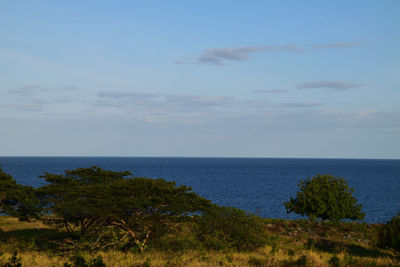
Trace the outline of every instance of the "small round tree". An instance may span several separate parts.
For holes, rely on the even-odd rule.
[[[359,220],[363,219],[365,214],[361,212],[361,205],[357,205],[357,200],[353,195],[354,189],[350,188],[346,180],[329,175],[321,175],[319,174],[310,179],[302,180],[299,185],[300,189],[295,198],[291,198],[288,202],[283,203],[288,213],[294,212],[303,216],[306,216],[310,219],[320,218],[323,220],[331,220],[338,221],[342,219]]]

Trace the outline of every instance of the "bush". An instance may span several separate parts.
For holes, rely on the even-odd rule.
[[[304,243],[304,248],[308,250],[310,250],[314,249],[316,243],[315,239],[312,238],[308,238],[305,244]]]
[[[232,207],[216,207],[206,212],[199,220],[199,228],[200,240],[202,240],[207,248],[214,249],[233,248],[239,250],[252,250],[256,248],[264,246],[267,242],[267,238],[265,226],[261,218]]]
[[[257,258],[253,256],[251,256],[248,261],[248,265],[250,266],[254,266],[259,267],[268,266],[267,263],[268,265],[268,260],[266,257],[265,259],[261,258]]]
[[[300,266],[306,266],[307,264],[307,256],[303,255],[297,259],[296,264],[298,264]]]
[[[332,256],[328,263],[329,263],[330,266],[336,267],[340,267],[341,265],[340,263],[340,259],[335,255],[333,256]]]
[[[199,241],[196,234],[195,229],[193,229],[194,225],[186,223],[186,224],[181,225],[176,229],[170,231],[155,238],[152,243],[152,247],[153,247],[159,250],[174,252],[195,249],[200,246]]]
[[[342,219],[359,220],[363,219],[365,214],[361,212],[361,205],[357,205],[357,199],[353,196],[354,190],[348,186],[347,180],[337,178],[331,175],[318,175],[300,182],[299,186],[300,190],[294,199],[292,198],[287,202],[283,203],[288,213],[294,212],[303,216],[307,216],[311,221],[315,218],[320,218],[323,220],[331,220],[338,221]]]
[[[90,260],[89,261],[88,257],[80,254],[76,254],[78,255],[75,255],[70,259],[72,263],[71,264],[67,263],[64,263],[64,267],[106,267],[106,266],[103,261],[103,259],[100,255]]]
[[[394,217],[388,222],[382,226],[379,232],[378,239],[378,245],[381,247],[391,249],[399,258],[400,256],[400,212],[398,215]]]

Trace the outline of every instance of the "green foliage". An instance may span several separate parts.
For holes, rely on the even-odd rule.
[[[270,253],[271,255],[275,255],[275,253],[279,251],[280,247],[279,249],[279,244],[277,239],[271,239],[269,242],[269,243],[271,247]]]
[[[379,232],[378,240],[378,244],[380,247],[387,248],[392,250],[396,253],[399,258],[400,256],[400,212],[398,215],[394,217],[388,222],[382,226]]]
[[[71,260],[71,263],[66,262],[63,266],[66,267],[106,267],[105,262],[104,264],[103,259],[100,255],[95,258],[91,259],[90,259],[85,255],[77,254],[73,256],[72,256],[70,260]]]
[[[64,175],[59,175],[47,173],[41,177],[45,179],[48,184],[38,189],[38,194],[40,198],[42,207],[44,208],[46,213],[53,215],[50,221],[61,227],[65,227],[68,232],[72,234],[78,231],[79,235],[83,235],[92,230],[104,222],[107,212],[103,207],[99,205],[102,201],[103,194],[109,185],[118,180],[123,180],[124,177],[131,174],[128,172],[120,172],[106,171],[96,167],[90,168],[81,168],[74,170],[66,170]]]
[[[149,240],[157,233],[163,232],[170,221],[178,221],[182,218],[192,214],[200,213],[211,206],[211,202],[191,192],[191,188],[184,186],[176,186],[174,182],[169,182],[162,179],[137,178],[127,177],[131,173],[107,171],[97,167],[81,168],[70,171],[65,171],[65,175],[59,175],[47,173],[43,176],[49,184],[37,189],[42,205],[48,213],[53,214],[49,221],[60,227],[65,227],[73,239],[70,244],[81,249],[84,241],[88,241],[87,248],[98,249],[117,245],[130,246],[135,246],[142,251],[146,248]],[[81,242],[75,242],[76,238]]]
[[[317,175],[310,179],[310,177],[299,184],[300,189],[295,198],[291,198],[288,202],[283,203],[288,213],[294,212],[303,216],[308,216],[311,220],[316,217],[326,220],[338,221],[342,219],[359,220],[363,219],[365,214],[361,212],[361,205],[357,205],[357,199],[353,196],[354,190],[348,186],[347,180],[337,178],[331,175]]]
[[[194,214],[201,213],[211,206],[211,202],[193,193],[190,188],[183,186],[177,187],[174,182],[170,182],[160,179],[155,180],[146,178],[133,178],[121,180],[110,186],[108,195],[103,197],[108,199],[103,202],[105,208],[109,209],[110,213],[109,219],[112,226],[126,233],[133,242],[138,246],[142,246],[146,245],[147,241],[158,232],[163,232],[170,222],[178,222],[189,215]]]
[[[152,247],[162,251],[175,252],[187,250],[194,250],[200,246],[200,243],[197,237],[196,230],[196,225],[186,222],[182,225],[181,225],[176,229],[171,230],[158,237],[155,237],[152,241]]]
[[[307,256],[303,255],[297,259],[295,263],[299,266],[306,266],[307,264]]]
[[[207,248],[212,249],[233,248],[239,250],[252,250],[256,248],[261,247],[267,243],[267,239],[265,225],[261,218],[232,207],[215,207],[208,210],[204,215],[200,217],[199,223],[200,229],[200,238],[204,243]]]
[[[294,261],[291,257],[288,261],[287,259],[282,262],[282,266],[288,267],[293,266],[308,266],[307,263],[308,260],[306,255],[303,255],[301,256],[295,260]]]
[[[24,220],[28,221],[37,215],[40,210],[37,206],[37,199],[34,193],[33,187],[20,185],[16,183],[12,176],[4,172],[0,165],[0,214],[10,215],[19,218],[20,220]]]
[[[251,256],[248,261],[248,265],[251,266],[259,267],[268,266],[268,259],[266,258],[260,258],[252,256]]]
[[[310,250],[314,249],[316,243],[315,239],[311,238],[308,238],[306,243],[304,244],[304,248],[308,250]]]
[[[357,263],[357,259],[354,258],[353,255],[349,254],[345,254],[344,257],[344,259],[343,260],[346,266],[355,266]]]
[[[145,267],[151,267],[151,262],[149,258],[147,258],[145,262],[142,262],[144,263],[140,266]]]

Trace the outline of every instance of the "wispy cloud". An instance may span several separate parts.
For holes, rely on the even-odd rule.
[[[351,82],[341,81],[315,81],[313,82],[306,82],[297,84],[296,88],[303,89],[323,89],[327,90],[344,91],[350,89],[356,88],[362,86],[362,84],[355,83]]]
[[[210,108],[226,107],[234,103],[235,99],[229,96],[213,96],[201,95],[179,94],[169,94],[165,95],[152,93],[134,92],[103,92],[96,95],[102,100],[95,103],[98,106],[105,106],[127,108],[134,106],[137,108],[141,107],[141,110],[148,112],[153,112],[156,110],[162,110],[162,113],[167,112],[178,112],[193,111],[194,109],[199,110]]]
[[[48,91],[48,89],[44,89],[42,86],[38,85],[26,85],[9,91],[9,94],[26,97],[38,92]]]
[[[208,49],[204,51],[201,55],[194,60],[183,60],[175,61],[176,64],[205,64],[220,65],[224,65],[226,61],[244,61],[250,59],[250,54],[255,53],[262,53],[282,51],[286,51],[290,52],[299,53],[303,52],[303,50],[295,46],[291,45],[285,45],[281,46],[247,46],[236,48],[220,48]]]
[[[354,42],[347,43],[339,42],[340,43],[336,43],[320,44],[312,45],[312,48],[316,49],[329,48],[340,48],[342,49],[356,47],[361,47],[365,46],[365,44]]]
[[[299,46],[288,44],[290,45],[274,46],[247,46],[235,48],[212,48],[204,50],[201,55],[194,59],[178,60],[173,63],[178,64],[200,64],[221,65],[225,65],[229,61],[235,61],[237,62],[249,60],[251,57],[250,55],[254,53],[265,53],[272,52],[285,51],[295,53],[311,52],[313,50],[329,48],[337,48],[344,49],[348,48],[365,46],[364,44],[355,42],[351,42],[347,43],[343,42],[339,42],[337,43],[320,44],[316,44],[309,46],[303,46],[303,49]]]
[[[289,90],[281,89],[274,89],[270,90],[266,89],[262,89],[260,90],[254,90],[251,92],[258,93],[265,93],[272,94],[287,93],[288,91]]]
[[[98,94],[99,97],[104,98],[125,99],[128,98],[152,98],[160,96],[159,94],[151,93],[142,93],[124,92],[102,92]]]
[[[172,103],[176,105],[188,107],[219,107],[226,106],[230,104],[234,101],[234,97],[224,96],[213,96],[191,95],[168,95],[165,100],[170,103]]]
[[[68,86],[66,86],[61,89],[65,90],[75,90],[80,89],[76,86],[70,85]]]
[[[59,88],[46,88],[40,85],[26,85],[20,87],[16,89],[10,90],[8,93],[12,95],[15,95],[23,97],[29,97],[33,95],[38,93],[49,92],[53,92],[62,90],[69,91],[78,89],[78,87],[71,85]]]
[[[283,108],[312,108],[321,106],[325,105],[325,103],[321,103],[307,102],[295,102],[293,103],[279,103],[275,104],[276,107]]]
[[[28,99],[30,100],[23,102],[25,103],[12,103],[0,105],[0,109],[11,109],[15,111],[30,112],[28,113],[35,112],[39,112],[44,111],[46,107],[51,103],[45,99]]]
[[[75,93],[74,90],[79,88],[71,85],[52,88],[46,87],[39,85],[25,85],[8,91],[9,98],[6,98],[6,103],[1,107],[19,112],[45,112],[50,110],[54,111],[49,113],[53,115],[57,113],[61,110],[67,110],[72,113],[78,111],[80,105],[84,105],[87,101],[74,97]]]

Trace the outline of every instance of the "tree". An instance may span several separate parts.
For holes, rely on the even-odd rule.
[[[112,185],[104,198],[108,200],[103,202],[104,208],[108,207],[110,223],[114,227],[125,233],[132,242],[142,250],[143,250],[150,238],[154,236],[156,232],[168,226],[171,222],[175,223],[181,219],[190,215],[202,213],[211,206],[211,202],[190,191],[192,189],[185,186],[176,186],[175,182],[169,182],[162,179],[153,179],[137,177],[119,181]]]
[[[102,243],[99,248],[114,244],[133,243],[142,250],[158,228],[165,227],[167,223],[173,220],[177,220],[182,216],[199,213],[211,205],[210,201],[198,196],[185,186],[176,186],[174,182],[170,182],[160,179],[156,180],[147,178],[129,177],[130,172],[121,172],[107,171],[97,167],[66,170],[64,175],[59,175],[47,173],[43,176],[49,184],[37,189],[43,206],[52,216],[43,217],[43,220],[49,220],[60,227],[65,227],[74,240],[96,238],[96,242],[91,241],[91,246]],[[105,242],[106,236],[113,236],[115,242]]]
[[[379,232],[378,239],[378,245],[381,247],[391,249],[399,258],[400,256],[400,212],[398,215],[394,217],[388,222],[381,227]]]
[[[283,203],[288,213],[294,212],[303,216],[307,216],[312,220],[315,218],[320,218],[323,220],[331,220],[338,221],[342,219],[359,220],[363,219],[365,214],[361,212],[361,205],[357,205],[357,200],[353,195],[354,189],[350,188],[346,180],[329,175],[322,175],[318,174],[312,178],[308,178],[299,184],[300,190],[296,195],[296,198],[290,198],[289,202]]]
[[[73,170],[66,170],[64,175],[46,173],[40,178],[44,178],[48,184],[37,189],[37,193],[41,201],[41,205],[47,214],[51,214],[52,216],[42,217],[42,220],[52,223],[60,227],[64,227],[71,236],[76,235],[81,236],[90,231],[95,231],[96,226],[104,222],[104,214],[108,212],[98,204],[103,201],[102,197],[104,197],[102,193],[110,184],[114,183],[118,180],[123,180],[126,176],[130,175],[130,172],[121,172],[107,171],[97,167],[81,168]]]
[[[25,220],[28,221],[36,216],[40,210],[37,206],[37,199],[34,193],[33,187],[20,185],[16,182],[12,176],[4,172],[0,165],[0,214],[4,214],[13,216],[17,217],[21,220]]]

